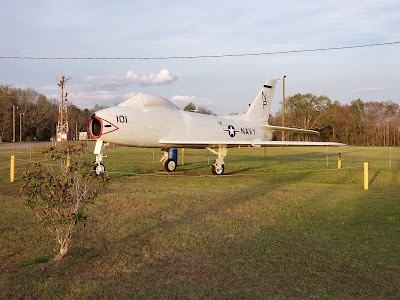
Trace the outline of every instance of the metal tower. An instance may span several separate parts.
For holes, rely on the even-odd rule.
[[[56,138],[58,143],[59,142],[66,141],[68,138],[69,127],[68,125],[67,98],[67,94],[69,94],[65,92],[65,85],[67,81],[71,79],[70,77],[66,78],[67,77],[63,76],[59,78],[59,82],[58,86],[61,88],[60,101],[58,120]]]

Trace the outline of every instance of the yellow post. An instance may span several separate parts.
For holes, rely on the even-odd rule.
[[[67,167],[69,168],[71,163],[71,159],[69,153],[67,156]]]
[[[184,165],[184,158],[185,150],[186,149],[182,148],[182,165]]]
[[[14,182],[15,168],[15,156],[13,155],[11,155],[10,170],[10,182]]]
[[[340,171],[341,167],[341,152],[338,152],[338,168]]]
[[[368,176],[369,178],[368,171],[368,162],[364,162],[364,190],[367,191],[369,187],[369,180]]]

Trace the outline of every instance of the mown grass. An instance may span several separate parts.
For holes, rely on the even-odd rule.
[[[207,151],[186,150],[186,163],[174,174],[166,174],[158,160],[161,154],[156,150],[154,163],[151,149],[116,148],[109,149],[105,164],[111,178],[109,185],[89,212],[89,221],[86,227],[78,226],[68,256],[58,264],[51,259],[55,254],[57,246],[35,219],[33,213],[24,207],[24,199],[19,196],[20,179],[10,185],[7,170],[9,161],[1,165],[0,200],[0,299],[32,298],[57,299],[139,298],[162,299],[178,298],[201,299],[261,298],[278,299],[291,298],[344,299],[398,299],[400,295],[400,169],[393,167],[391,171],[382,157],[387,154],[387,149],[373,148],[342,148],[343,170],[336,170],[337,149],[307,149],[268,149],[265,162],[263,149],[230,149],[226,161],[226,176],[210,176]],[[362,184],[362,164],[364,160],[372,161],[370,191],[364,191]],[[17,160],[17,173],[29,167]],[[393,156],[392,166],[399,166],[399,154]],[[40,159],[40,150],[35,150],[34,157]],[[215,158],[210,154],[210,163]]]

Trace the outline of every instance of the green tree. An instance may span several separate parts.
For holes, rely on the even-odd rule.
[[[203,114],[209,115],[213,115],[215,116],[216,114],[207,108],[203,106],[199,106],[201,107],[198,107],[197,112]]]
[[[183,109],[184,111],[195,112],[196,110],[196,105],[194,103],[190,102],[190,103],[186,105]]]
[[[12,98],[8,96],[7,91],[2,87],[0,87],[0,142],[8,141],[12,140],[12,126],[9,125],[12,124],[12,106],[14,103]]]
[[[209,115],[216,115],[216,114],[207,108],[203,106],[196,107],[196,105],[194,103],[190,102],[190,103],[186,105],[183,109],[185,111],[195,112],[197,113]]]
[[[92,113],[96,113],[94,112],[104,109],[109,107],[106,105],[95,104],[94,107],[89,111]]]
[[[94,200],[98,193],[99,187],[107,181],[107,177],[97,176],[93,170],[92,163],[81,161],[70,163],[75,156],[79,156],[81,150],[72,146],[66,148],[54,147],[50,148],[44,152],[46,156],[46,163],[43,164],[35,163],[32,171],[23,172],[24,185],[22,187],[22,193],[28,197],[27,206],[33,210],[39,220],[49,231],[53,235],[60,246],[60,250],[55,259],[60,260],[67,254],[75,226],[81,221],[84,225],[87,218],[87,211],[90,205],[94,204]]]
[[[34,129],[34,135],[37,140],[49,140],[51,136],[53,124],[55,124],[58,117],[58,105],[54,102],[49,101],[45,96],[38,94],[34,103],[34,107],[35,109],[31,111],[32,124]],[[57,116],[57,118],[54,117]]]
[[[77,140],[79,136],[78,133],[82,131],[87,131],[88,122],[89,120],[90,114],[86,113],[88,110],[83,111],[81,110],[76,106],[72,104],[68,106],[68,111],[69,133],[69,139],[73,140]]]
[[[319,121],[323,118],[325,110],[331,105],[330,99],[326,96],[316,96],[312,94],[308,93],[303,95],[301,94],[297,94],[287,99],[285,107],[286,107],[286,112],[290,117],[291,126],[296,126],[301,127],[305,129],[311,129],[321,127]]]

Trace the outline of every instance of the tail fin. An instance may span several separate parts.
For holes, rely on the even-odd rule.
[[[277,80],[275,79],[268,79],[266,83],[263,86],[261,90],[252,104],[244,116],[245,119],[253,120],[266,121],[268,120],[270,108]]]

